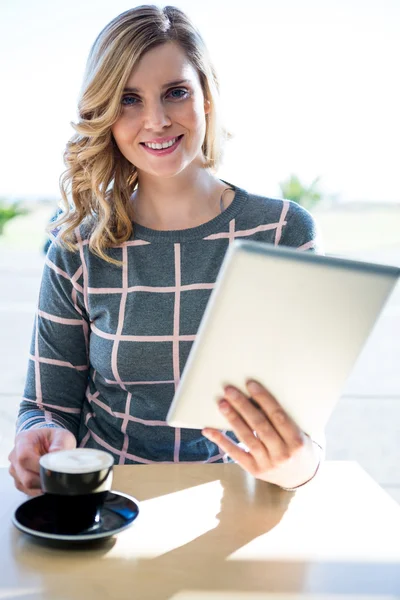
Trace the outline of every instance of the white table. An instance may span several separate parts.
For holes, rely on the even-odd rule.
[[[27,498],[15,489],[6,469],[0,470],[1,501],[0,518],[0,599],[17,599],[86,600],[91,599],[186,600],[387,600],[400,597],[400,507],[354,462],[326,462],[315,482],[293,494],[254,480],[234,464],[125,466],[115,467],[114,490],[134,495],[140,502],[140,515],[131,527],[98,547],[68,550],[55,549],[16,530],[11,522],[12,511]]]

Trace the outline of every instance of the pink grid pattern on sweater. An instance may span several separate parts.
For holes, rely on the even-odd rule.
[[[121,420],[121,431],[124,437],[123,445],[121,450],[111,445],[90,429],[88,424],[93,415],[89,410],[86,416],[88,431],[80,443],[81,448],[85,446],[91,436],[101,446],[118,456],[119,464],[124,464],[126,459],[146,464],[157,462],[140,457],[128,452],[129,440],[127,429],[129,422],[136,422],[151,427],[168,427],[167,421],[142,419],[130,415],[132,395],[127,389],[126,385],[160,385],[172,382],[176,391],[180,378],[180,367],[179,352],[180,342],[194,342],[196,335],[181,335],[179,329],[181,301],[181,294],[187,291],[198,290],[213,290],[214,283],[198,283],[187,285],[181,284],[181,243],[174,243],[174,285],[165,287],[155,286],[128,286],[128,247],[146,245],[152,243],[142,240],[126,241],[118,247],[122,249],[122,287],[88,287],[88,270],[83,247],[88,244],[88,240],[83,240],[77,230],[78,243],[81,265],[71,277],[46,257],[46,265],[60,277],[66,278],[72,285],[71,299],[77,313],[81,315],[82,319],[69,319],[60,317],[38,309],[36,320],[35,354],[30,356],[35,365],[36,401],[26,399],[44,411],[46,423],[53,423],[59,426],[64,426],[57,417],[50,412],[53,407],[61,412],[79,414],[80,410],[61,406],[51,405],[43,403],[40,364],[47,364],[85,371],[89,365],[72,365],[70,362],[41,357],[39,353],[38,330],[38,317],[70,327],[82,326],[88,355],[89,343],[88,325],[77,302],[77,292],[83,295],[85,309],[89,315],[88,295],[105,294],[120,294],[117,329],[114,333],[104,332],[92,323],[91,330],[97,336],[112,341],[111,364],[114,380],[105,379],[106,383],[118,386],[127,393],[124,412],[115,412],[98,398],[99,392],[91,394],[88,387],[86,395],[91,407],[98,406],[114,417]],[[154,381],[124,381],[119,372],[117,359],[119,346],[122,341],[143,342],[172,342],[172,361],[173,379]],[[173,335],[130,335],[122,334],[124,323],[128,293],[147,292],[157,294],[174,293]],[[279,245],[283,228],[287,223],[286,218],[289,208],[289,202],[283,201],[279,221],[275,223],[263,224],[250,229],[236,230],[234,218],[229,221],[229,230],[207,236],[204,240],[228,239],[230,244],[237,238],[251,236],[258,232],[275,230],[275,245]],[[181,430],[176,427],[173,457],[173,462],[179,462],[181,438]],[[214,462],[221,459],[228,460],[222,451],[205,462]],[[316,243],[312,240],[296,248],[302,251],[312,248]],[[77,283],[81,276],[83,280],[83,286]],[[24,429],[31,419],[23,423]]]

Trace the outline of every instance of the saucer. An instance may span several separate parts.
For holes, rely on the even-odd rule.
[[[97,540],[110,537],[129,527],[139,514],[139,502],[131,496],[110,490],[107,495],[105,502],[99,513],[99,521],[91,527],[74,534],[56,534],[54,514],[49,497],[45,494],[28,500],[18,507],[14,514],[12,521],[16,528],[23,532],[36,537],[50,540],[76,542],[84,542]]]

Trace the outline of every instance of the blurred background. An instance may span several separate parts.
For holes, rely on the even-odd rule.
[[[228,144],[220,177],[252,192],[295,200],[311,211],[319,223],[326,253],[400,266],[400,194],[398,180],[400,125],[400,81],[398,75],[400,4],[397,0],[232,0],[183,0],[174,3],[188,13],[201,30],[220,76],[224,121],[234,136]],[[76,120],[76,103],[88,52],[99,31],[116,15],[143,2],[92,0],[2,0],[0,7],[0,62],[2,138],[0,153],[0,466],[5,466],[13,443],[15,416],[24,385],[32,326],[44,257],[45,227],[60,201],[58,179],[64,168],[62,158],[64,146],[73,133],[70,122]],[[398,286],[380,318],[345,387],[327,430],[327,458],[355,460],[400,503],[400,290]]]

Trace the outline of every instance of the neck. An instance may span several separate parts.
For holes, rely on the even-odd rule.
[[[153,229],[164,230],[171,230],[184,229],[198,226],[214,218],[220,211],[220,198],[223,191],[227,186],[213,175],[209,169],[198,169],[186,170],[174,177],[165,179],[153,177],[146,174],[139,174],[138,185],[132,197],[133,218],[135,222]]]

